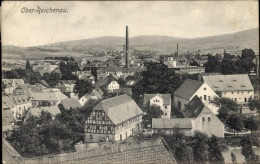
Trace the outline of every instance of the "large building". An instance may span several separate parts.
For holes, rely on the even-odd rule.
[[[203,81],[209,86],[217,93],[221,96],[219,97],[225,97],[229,98],[233,100],[239,104],[244,104],[248,103],[249,100],[254,98],[254,89],[252,84],[247,74],[235,74],[233,75],[213,75],[203,76]]]
[[[210,100],[212,100],[216,97],[218,97],[218,95],[213,91],[209,85],[201,81],[192,80],[190,79],[186,79],[181,85],[174,93],[174,103],[175,107],[179,110],[183,110],[188,104],[192,99],[194,97],[197,95],[202,101],[203,102],[211,109],[213,113],[217,114],[218,110],[218,107],[211,103],[210,104]]]
[[[162,118],[170,118],[171,116],[171,95],[169,94],[144,94],[144,98],[143,105],[147,105],[148,102],[150,104],[148,105],[153,105],[160,106],[160,107],[163,112]]]
[[[210,136],[214,135],[218,137],[224,137],[224,125],[218,118],[202,101],[198,96],[195,96],[191,101],[184,109],[182,112],[184,117],[185,118],[159,118],[157,119],[153,118],[152,121],[152,126],[153,132],[163,131],[167,133],[172,133],[174,128],[178,128],[187,135],[192,135],[195,131],[199,131],[206,134]]]
[[[85,142],[97,142],[106,140],[115,141],[119,140],[123,140],[134,134],[134,132],[139,131],[141,128],[142,116],[143,112],[137,105],[134,100],[129,97],[127,94],[107,99],[102,101],[95,107],[90,115],[85,122],[85,127],[84,125],[85,133]]]

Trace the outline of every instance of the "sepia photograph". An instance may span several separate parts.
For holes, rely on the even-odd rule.
[[[259,4],[258,0],[201,1],[192,0],[178,1],[3,1],[1,5],[1,29],[2,107],[2,164],[52,164],[117,163],[140,164],[144,163],[203,164],[227,163],[231,164],[260,163],[260,123],[259,116],[260,110],[259,87]]]

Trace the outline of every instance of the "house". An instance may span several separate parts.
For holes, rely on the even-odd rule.
[[[4,86],[3,87],[3,93],[10,94],[12,94],[16,87],[20,85],[24,84],[24,80],[22,79],[2,79],[2,82]]]
[[[29,98],[31,99],[32,97],[32,93],[41,93],[44,88],[47,88],[42,85],[38,84],[34,85],[31,85],[27,83],[25,84],[19,85],[18,88],[17,86],[13,92],[13,95],[25,95]]]
[[[58,68],[60,66],[57,64],[52,64],[48,62],[44,61],[36,61],[36,62],[32,64],[32,68],[35,72],[39,72],[42,77],[44,73],[50,73],[54,70]]]
[[[179,110],[183,110],[192,99],[193,97],[197,95],[213,112],[213,113],[217,114],[218,110],[218,107],[211,103],[209,102],[215,98],[213,97],[218,97],[218,95],[213,91],[209,85],[201,81],[192,80],[190,79],[186,79],[181,85],[174,93],[174,106]]]
[[[86,102],[87,102],[91,99],[98,100],[96,99],[101,99],[103,95],[103,91],[100,89],[93,89],[91,93],[89,94],[87,94],[83,96],[78,100],[81,105],[84,106]]]
[[[32,107],[45,106],[53,106],[57,105],[62,101],[66,99],[68,99],[68,97],[62,93],[57,89],[56,90],[52,88],[46,88],[46,89],[41,92],[43,93],[32,93]]]
[[[113,90],[118,89],[119,89],[120,86],[119,85],[117,81],[114,80],[112,81],[107,85],[107,89],[109,92],[113,92]]]
[[[249,100],[254,98],[254,89],[252,84],[247,74],[234,74],[230,75],[213,75],[203,76],[203,81],[209,86],[217,93],[221,96],[219,97],[225,97],[229,98],[233,100],[239,104],[247,104]]]
[[[21,119],[26,111],[28,111],[28,109],[32,107],[32,103],[30,98],[28,96],[24,95],[10,95],[6,96],[3,96],[2,99],[2,105],[4,110],[10,110],[11,114],[13,115],[14,119],[18,121],[19,120]]]
[[[171,95],[169,94],[161,94],[157,93],[159,94],[144,94],[144,98],[143,105],[147,105],[148,102],[150,104],[148,105],[153,105],[160,106],[160,107],[163,112],[162,118],[171,118]]]
[[[31,116],[40,117],[42,111],[47,112],[49,112],[51,114],[52,118],[53,119],[54,119],[56,115],[61,113],[59,107],[57,106],[48,106],[46,107],[36,107],[30,108],[25,117],[24,122],[26,122]]]
[[[60,104],[66,109],[77,109],[82,107],[82,106],[77,98],[69,98],[71,99],[66,99],[61,102]]]
[[[137,105],[133,99],[126,95],[123,95],[111,98],[102,101],[94,107],[92,112],[85,122],[84,128],[85,134],[85,142],[97,142],[101,140],[109,140],[114,141],[123,140],[129,137],[134,134],[134,132],[142,130],[141,129],[142,116],[143,112]]]
[[[153,132],[162,131],[167,132],[165,133],[170,133],[172,132],[174,127],[179,127],[181,131],[183,131],[185,135],[190,135],[194,134],[195,131],[199,131],[206,134],[210,136],[214,135],[218,137],[224,137],[224,125],[219,119],[202,101],[198,96],[195,96],[190,102],[184,109],[182,112],[184,117],[185,118],[165,118],[157,119],[153,118],[152,121],[152,126]]]
[[[11,110],[2,110],[2,132],[6,132],[7,135],[8,133],[16,128],[18,127],[15,125],[15,120],[13,116],[10,111]]]

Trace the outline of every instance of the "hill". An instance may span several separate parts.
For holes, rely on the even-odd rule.
[[[214,36],[205,37],[189,39],[190,38],[178,38],[169,36],[157,35],[147,35],[132,37],[129,38],[130,50],[152,50],[156,51],[158,55],[163,54],[167,54],[176,52],[176,45],[178,42],[180,52],[187,52],[185,51],[195,52],[199,50],[204,53],[222,53],[225,48],[228,53],[235,54],[240,54],[243,48],[252,48],[259,55],[259,28],[255,28],[234,33]],[[3,58],[13,58],[17,59],[34,58],[41,58],[49,56],[72,56],[78,58],[82,57],[86,57],[88,53],[106,51],[110,51],[114,50],[123,51],[122,47],[125,43],[125,37],[105,36],[103,37],[93,38],[89,39],[77,40],[60,42],[34,47],[29,47],[3,46]]]

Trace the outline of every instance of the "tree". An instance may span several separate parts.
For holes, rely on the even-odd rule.
[[[249,109],[252,111],[254,111],[256,108],[258,112],[260,109],[260,104],[259,100],[257,100],[251,99],[250,101],[249,99],[249,103],[248,106],[249,104]]]
[[[216,97],[211,101],[209,102],[212,103],[219,107],[220,107],[218,113],[219,113],[218,116],[221,120],[225,122],[226,120],[229,116],[231,112],[236,112],[238,111],[240,106],[234,101],[231,99],[223,97],[219,98],[220,97]]]
[[[242,130],[243,128],[243,121],[241,117],[237,115],[230,115],[227,120],[226,123],[230,128],[234,130],[234,134],[235,136],[235,131],[237,131],[237,132]]]
[[[95,83],[97,80],[97,68],[95,67],[91,67],[91,73],[95,78]]]
[[[205,72],[207,73],[211,73],[211,72],[213,73],[222,71],[221,70],[221,63],[218,58],[219,57],[215,56],[209,55],[208,57],[208,61],[204,64],[205,68]]]
[[[92,84],[90,82],[82,80],[77,80],[73,89],[74,93],[76,93],[78,95],[79,99],[86,94],[88,94],[92,92],[93,88]]]
[[[132,86],[132,90],[133,94],[132,96],[137,103],[140,101],[140,95],[142,95],[145,93],[153,94],[155,93],[159,93],[164,94],[169,93],[171,94],[181,85],[180,76],[175,75],[175,74],[174,70],[170,69],[164,64],[161,62],[159,63],[147,63],[146,66],[146,71],[143,71],[139,74],[137,74],[138,81]]]
[[[212,163],[224,163],[224,158],[221,152],[221,150],[218,139],[214,134],[209,140],[208,143],[209,149],[208,147],[209,157],[209,162]]]
[[[190,64],[190,66],[199,66],[198,62],[194,60],[194,62],[193,60]]]
[[[258,126],[257,127],[257,122],[255,121],[253,117],[248,117],[250,118],[246,118],[244,121],[244,127],[249,130],[251,131],[251,135],[252,135],[252,131],[255,130],[257,130]]]
[[[208,136],[205,134],[198,131],[195,131],[195,133],[193,137],[193,149],[194,161],[197,163],[205,163],[207,161],[208,157],[208,143],[207,145],[208,141]]]
[[[259,163],[259,157],[258,155],[254,153],[252,146],[252,144],[248,136],[246,136],[242,138],[240,142],[240,143],[242,147],[241,155],[242,153],[245,157],[247,163]]]
[[[123,78],[119,78],[117,81],[120,87],[121,88],[125,88],[126,86],[126,82]]]
[[[169,146],[172,151],[176,157],[179,162],[184,164],[189,163],[194,163],[194,159],[193,152],[192,148],[189,146],[188,145],[186,141],[185,142],[185,137],[184,133],[180,131],[179,127],[177,126],[178,127],[173,127],[173,133],[168,135],[164,134],[165,135],[162,135],[164,139]]]
[[[163,115],[163,111],[161,110],[160,106],[152,105],[151,106],[148,104],[144,106],[143,110],[146,114],[143,117],[143,119],[146,124],[147,125],[151,125],[152,121],[152,118],[158,118],[162,116]]]

